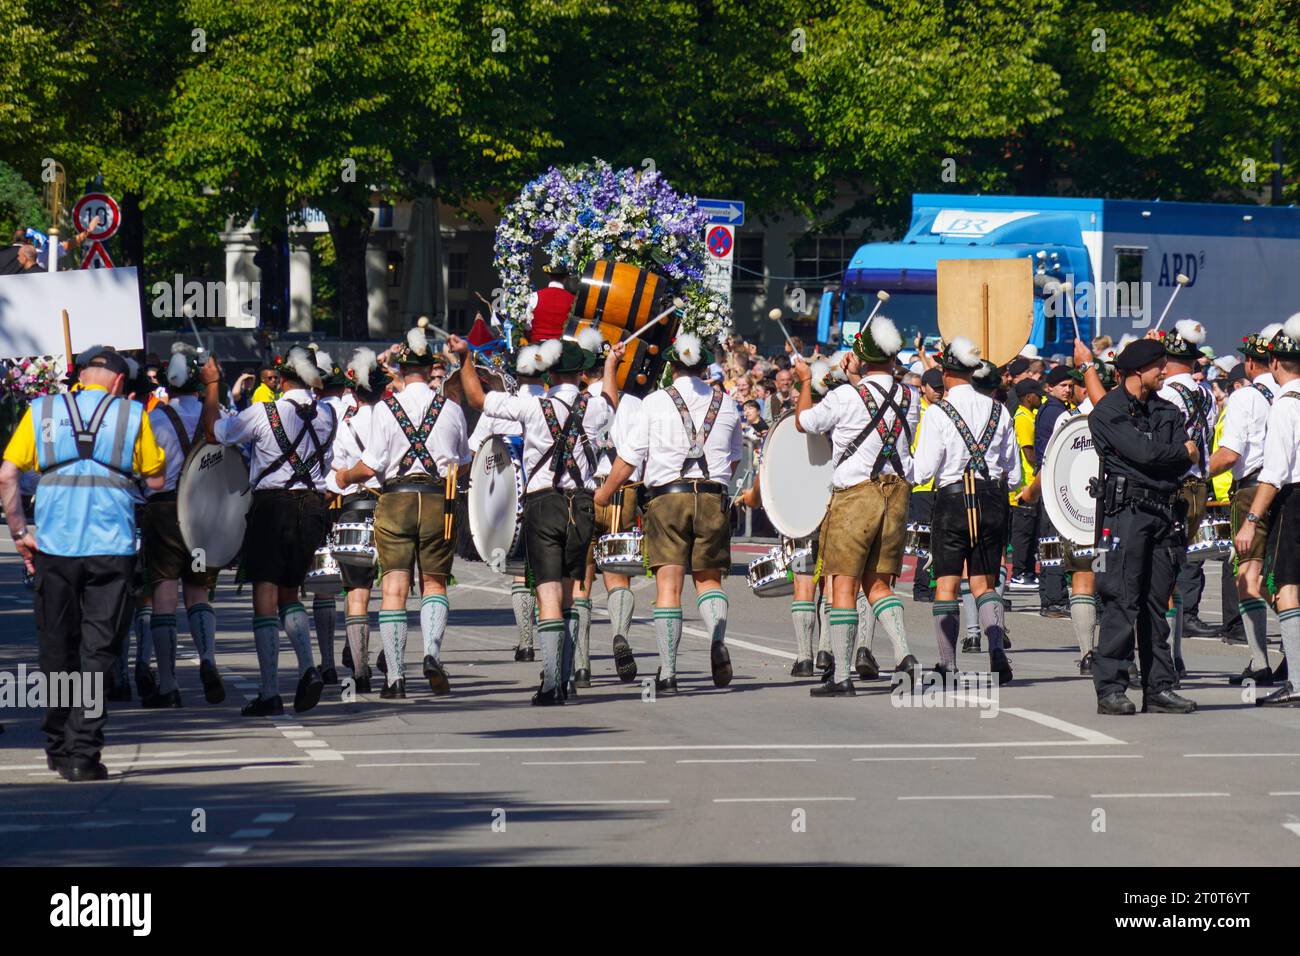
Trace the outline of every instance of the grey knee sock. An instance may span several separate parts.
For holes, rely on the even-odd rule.
[[[253,618],[253,630],[260,677],[260,696],[267,699],[278,695],[278,665],[280,625],[278,618],[271,616]]]
[[[1268,668],[1267,631],[1267,606],[1264,600],[1257,598],[1248,598],[1238,602],[1250,651],[1249,669],[1256,670]]]
[[[167,694],[177,689],[175,677],[175,663],[177,651],[177,627],[175,614],[155,614],[152,618],[151,626],[158,666],[158,693]]]
[[[345,617],[346,636],[353,663],[353,674],[363,673],[368,664],[368,615],[350,616]]]
[[[575,599],[573,609],[577,617],[577,633],[575,653],[575,669],[581,669],[590,671],[590,632],[592,609],[592,603],[590,598],[584,599]]]
[[[830,631],[828,617],[832,604],[823,596],[818,599],[817,615],[818,621],[818,629],[817,652],[831,652]]]
[[[725,591],[718,589],[712,589],[699,595],[697,602],[697,609],[703,621],[705,630],[709,633],[711,642],[715,643],[724,642],[728,616],[729,604]]]
[[[812,659],[812,634],[816,618],[815,606],[813,602],[805,601],[792,601],[791,606],[791,613],[796,645],[796,660],[801,661]]]
[[[1300,666],[1300,608],[1280,612],[1282,648],[1287,660],[1288,668],[1288,681],[1294,689],[1300,687],[1300,674],[1291,669]]]
[[[515,582],[511,587],[511,601],[519,636],[518,647],[527,649],[534,647],[534,614],[536,607],[535,598],[530,588],[524,583]]]
[[[938,647],[939,663],[950,669],[954,669],[956,665],[956,650],[960,618],[960,606],[958,600],[940,601],[936,600],[932,606]]]
[[[564,619],[540,619],[537,628],[537,640],[541,647],[543,664],[543,691],[554,690],[559,682],[561,663],[561,646],[563,642],[566,624]]]
[[[315,665],[311,647],[310,621],[305,608],[301,603],[292,602],[280,608],[281,621],[286,635],[297,656],[299,675]]]
[[[425,656],[431,656],[441,662],[441,650],[449,614],[449,601],[445,594],[431,594],[422,598],[420,615],[424,652]]]
[[[335,597],[323,597],[318,595],[313,599],[312,615],[316,630],[322,668],[335,667],[334,640],[336,625],[337,604]]]
[[[978,635],[981,629],[981,625],[975,601],[967,583],[963,581],[961,585],[960,598],[962,612],[966,633],[972,636]]]
[[[630,588],[618,587],[609,591],[608,598],[608,606],[614,635],[628,637],[635,607],[635,594]]]
[[[1005,615],[1001,598],[993,591],[988,591],[975,600],[979,625],[987,638],[988,650],[991,655],[1004,653],[1003,642],[1005,634]]]
[[[850,679],[850,669],[852,662],[854,641],[858,623],[858,617],[856,609],[846,609],[832,608],[829,613],[829,622],[831,633],[832,652],[835,656],[833,680],[838,683]]]
[[[655,628],[661,663],[659,677],[666,678],[674,676],[677,651],[680,640],[682,621],[682,612],[680,607],[674,608],[656,608],[654,612]]]
[[[890,639],[896,662],[900,662],[910,653],[907,641],[902,600],[892,594],[879,600],[871,607],[869,614],[883,626]]]
[[[1095,645],[1097,610],[1095,597],[1091,595],[1071,595],[1069,600],[1071,620],[1081,656],[1085,656],[1093,650]]]
[[[190,633],[200,658],[209,663],[215,663],[215,647],[216,621],[215,612],[209,603],[196,603],[187,609]]]
[[[404,657],[407,633],[407,612],[403,610],[379,611],[379,621],[386,665],[386,684],[391,685],[404,676]]]

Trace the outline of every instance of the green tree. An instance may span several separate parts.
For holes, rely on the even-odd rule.
[[[0,162],[0,244],[7,244],[15,230],[24,227],[32,227],[44,230],[48,225],[49,220],[38,193],[15,169],[4,162]]]

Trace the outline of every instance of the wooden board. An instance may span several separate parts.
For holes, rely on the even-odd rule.
[[[1008,259],[980,259],[940,260],[937,264],[937,306],[939,331],[946,343],[958,336],[965,336],[981,348],[982,357],[1001,367],[1017,356],[1029,340],[1033,319],[1033,279],[1031,262],[1026,258]]]

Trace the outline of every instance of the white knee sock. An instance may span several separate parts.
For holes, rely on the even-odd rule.
[[[791,601],[791,613],[796,645],[796,657],[798,661],[812,660],[811,641],[816,619],[816,612],[814,603],[810,601]]]
[[[175,677],[175,663],[177,651],[177,627],[175,614],[153,614],[151,623],[151,627],[158,667],[158,693],[168,694],[177,689]]]
[[[724,591],[720,589],[713,589],[700,594],[697,600],[697,609],[701,616],[705,629],[710,635],[711,641],[715,643],[724,641],[726,629],[729,605],[727,597]]]
[[[1257,598],[1247,598],[1238,603],[1250,651],[1249,669],[1256,670],[1269,668],[1267,644],[1267,606],[1264,600]]]
[[[592,601],[588,598],[574,600],[573,609],[577,617],[577,630],[575,654],[575,670],[590,670],[590,632],[592,609]]]
[[[675,666],[677,651],[680,641],[682,622],[682,612],[680,607],[670,608],[656,608],[654,612],[655,627],[660,659],[660,679],[675,676]]]
[[[543,663],[543,691],[554,690],[560,680],[561,660],[561,647],[564,638],[565,619],[539,619],[537,630],[537,640],[541,647]]]
[[[635,607],[635,593],[629,588],[619,587],[611,590],[608,595],[608,606],[614,635],[628,637]]]
[[[1097,615],[1096,598],[1092,595],[1071,595],[1069,603],[1071,620],[1081,655],[1085,656],[1095,648],[1095,628]]]
[[[216,619],[214,610],[210,604],[205,602],[195,604],[187,609],[190,633],[200,658],[209,663],[215,663],[215,651]]]
[[[404,676],[404,657],[407,633],[407,612],[403,610],[379,611],[379,621],[386,666],[386,684],[391,685]]]
[[[266,616],[253,618],[253,630],[260,677],[260,696],[266,700],[278,695],[278,665],[280,622],[275,616]]]
[[[441,649],[445,633],[449,611],[449,601],[445,594],[432,594],[422,598],[420,613],[422,637],[425,656],[431,656],[441,663]]]
[[[906,630],[901,599],[891,594],[877,601],[871,608],[870,613],[884,628],[890,639],[896,662],[900,662],[910,653],[906,635]]]
[[[519,636],[518,647],[526,649],[534,646],[534,631],[535,627],[534,614],[536,607],[535,599],[531,590],[525,583],[516,582],[511,585],[511,601]]]
[[[315,666],[311,648],[310,620],[302,603],[292,602],[281,607],[280,612],[282,624],[286,635],[297,656],[299,674]]]

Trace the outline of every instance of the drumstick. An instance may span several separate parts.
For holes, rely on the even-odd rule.
[[[1176,276],[1176,285],[1172,294],[1155,326],[1155,330],[1159,330],[1173,303],[1178,293],[1182,288],[1190,283],[1189,277],[1184,274],[1180,273]]]
[[[783,323],[781,317],[781,310],[778,308],[773,308],[768,315],[769,319],[776,322],[781,330],[794,355],[802,355],[790,336]]]
[[[653,318],[638,330],[623,340],[624,344],[628,343],[639,337],[655,325],[664,320],[673,313],[678,310],[684,308],[685,304],[684,300],[680,298],[674,298],[672,306]]]
[[[1072,321],[1074,330],[1075,338],[1081,340],[1081,335],[1076,316],[1072,294],[1073,288],[1069,280],[1056,285],[1055,290],[1050,287],[1045,287],[1045,291],[1053,293],[1058,290],[1064,294],[1067,310]]]
[[[864,328],[869,326],[879,311],[882,305],[890,299],[889,293],[884,290],[879,290],[876,295],[877,301],[872,311],[864,324]]]
[[[445,499],[454,504],[456,496],[458,463],[453,463],[448,470],[447,479],[447,488],[445,494]],[[451,540],[451,533],[454,516],[454,508],[447,508],[444,515],[444,540]]]

